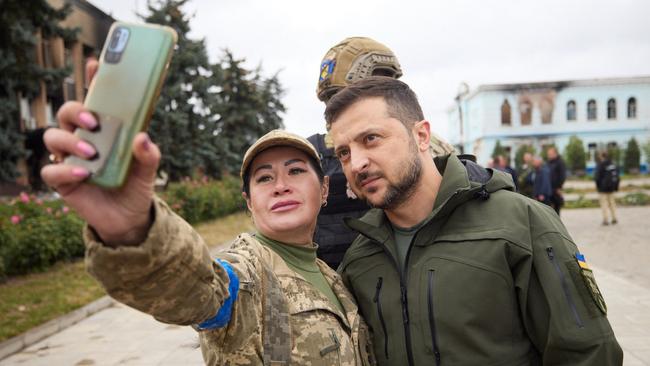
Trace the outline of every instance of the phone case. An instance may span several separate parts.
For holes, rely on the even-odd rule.
[[[132,142],[137,133],[146,129],[162,86],[177,38],[176,32],[170,27],[148,24],[133,24],[117,22],[112,25],[100,57],[98,71],[90,85],[84,104],[87,109],[94,113],[99,123],[99,128],[94,131],[77,129],[76,134],[93,145],[98,153],[94,159],[88,160],[72,156],[66,158],[66,163],[83,166],[91,171],[89,182],[107,188],[117,188],[124,184],[132,159]]]

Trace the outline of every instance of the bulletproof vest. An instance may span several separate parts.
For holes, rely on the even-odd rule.
[[[317,253],[318,257],[325,262],[332,268],[336,269],[342,260],[346,250],[359,234],[344,225],[343,217],[358,218],[364,215],[369,208],[365,201],[348,197],[347,192],[347,181],[341,167],[340,163],[336,157],[333,148],[327,148],[324,134],[314,134],[307,139],[314,145],[320,156],[324,174],[329,176],[329,192],[327,202],[327,206],[322,208],[318,217],[314,240],[319,246]]]

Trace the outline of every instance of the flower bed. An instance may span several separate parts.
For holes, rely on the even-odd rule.
[[[83,221],[60,200],[46,201],[24,192],[7,204],[0,204],[0,278],[44,270],[58,261],[81,257],[84,253],[84,247],[81,235]],[[220,181],[215,181],[204,178],[200,180],[187,179],[182,182],[170,184],[165,192],[160,193],[161,197],[169,203],[170,207],[187,221],[193,224],[223,216],[241,210],[245,207],[239,184],[239,180],[233,177],[227,177]]]

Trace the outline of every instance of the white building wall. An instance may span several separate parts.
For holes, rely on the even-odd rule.
[[[532,124],[522,126],[519,108],[520,94],[528,92],[535,93],[535,89],[487,90],[480,90],[466,97],[461,103],[463,112],[465,152],[475,154],[479,163],[487,165],[497,140],[504,146],[511,147],[512,159],[517,148],[523,144],[532,144],[539,149],[542,145],[554,143],[562,153],[572,135],[578,136],[583,142],[586,150],[590,143],[601,145],[614,142],[619,146],[625,148],[629,140],[634,136],[641,145],[650,140],[650,81],[646,78],[641,78],[641,83],[629,78],[626,82],[603,80],[589,82],[570,82],[571,86],[556,88],[551,124],[543,124],[539,105],[533,102]],[[458,107],[449,108],[448,119],[451,143],[458,144],[460,135],[458,120]],[[501,125],[501,107],[504,100],[508,100],[511,108],[511,125]],[[587,104],[590,99],[595,100],[597,105],[597,119],[587,120]],[[615,119],[607,119],[607,103],[610,98],[615,98],[617,110]],[[636,118],[627,118],[628,99],[634,96],[637,105]],[[571,99],[576,103],[576,121],[567,121],[567,104]],[[642,155],[642,164],[646,159]]]

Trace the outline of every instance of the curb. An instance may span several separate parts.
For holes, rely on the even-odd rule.
[[[23,333],[0,343],[0,360],[20,351],[49,336],[65,329],[99,311],[114,305],[116,301],[108,296],[105,296],[78,309],[42,324]]]

